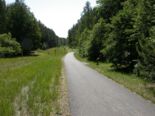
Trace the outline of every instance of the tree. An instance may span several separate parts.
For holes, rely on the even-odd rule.
[[[105,28],[106,24],[105,21],[102,19],[99,20],[99,21],[94,27],[92,31],[92,34],[90,38],[91,38],[91,42],[88,50],[88,57],[90,60],[94,60],[94,61],[98,58],[100,57],[100,61],[101,59],[101,54],[103,57],[103,53],[102,55],[101,50],[102,50],[104,46],[104,42],[106,41],[104,37],[106,32],[106,26]]]
[[[105,19],[106,22],[110,22],[111,18],[116,15],[119,11],[123,9],[123,3],[127,0],[97,0],[97,2],[99,5],[98,9],[100,9],[98,11],[100,16]]]
[[[81,36],[79,40],[79,46],[78,44],[79,53],[81,57],[88,57],[88,51],[90,44],[91,40],[90,42],[90,34],[91,32],[87,29],[85,29],[81,34]]]
[[[5,29],[6,25],[6,7],[5,0],[0,0],[0,34],[4,33],[6,31],[6,27]]]
[[[23,1],[19,1],[19,0],[14,3],[9,5],[8,8],[7,14],[8,18],[7,29],[8,32],[11,32],[12,36],[16,38],[18,42],[22,45],[22,48],[24,52],[28,52],[37,48],[40,46],[40,40],[41,36],[40,29],[36,20],[32,13],[30,12],[29,8],[25,5]]]
[[[90,4],[90,2],[86,2],[86,4],[84,8],[83,7],[83,11],[81,17],[78,21],[76,25],[75,25],[69,30],[68,35],[68,42],[71,47],[77,47],[82,45],[81,42],[86,40],[81,40],[83,39],[88,39],[86,38],[81,37],[87,33],[85,33],[86,31],[84,30],[90,31],[88,30],[92,30],[93,27],[96,22],[97,22],[96,19],[95,15],[96,15],[95,11],[93,10]],[[81,49],[83,52],[82,48]]]
[[[81,25],[82,25],[86,28],[91,29],[92,27],[92,8],[90,2],[87,1],[84,8],[83,9],[81,21]]]
[[[52,29],[47,28],[45,25],[40,22],[39,23],[38,21],[41,32],[42,37],[41,38],[41,45],[43,49],[46,49],[57,46],[57,45],[61,43],[59,43],[59,38]]]
[[[112,35],[110,39],[112,39],[112,46],[110,50],[111,51],[110,60],[114,65],[114,67],[118,69],[122,69],[128,71],[132,71],[137,60],[138,56],[138,54],[136,50],[136,46],[138,41],[137,37],[135,37],[134,23],[135,23],[134,19],[137,14],[135,9],[137,5],[137,3],[133,0],[129,0],[125,2],[123,10],[120,11],[117,15],[112,18],[112,22],[113,30],[111,33],[111,35]]]
[[[67,40],[68,38],[68,43],[70,47],[74,48],[78,46],[78,39],[76,38],[78,30],[79,25],[77,24],[73,26],[68,32],[68,36]]]
[[[155,80],[155,7],[154,9],[155,1],[153,0],[142,0],[139,4],[138,16],[136,20],[135,26],[138,32],[138,34],[137,34],[139,38],[139,43],[137,47],[138,52],[139,56],[139,59],[137,64],[135,68],[136,73],[140,76],[144,76],[150,79]]]
[[[95,60],[101,56],[102,61],[107,60],[111,62],[116,69],[121,69],[121,71],[127,71],[132,72],[134,69],[138,75],[144,76],[150,79],[154,79],[155,75],[155,35],[155,1],[153,0],[97,0],[98,6],[92,9],[91,10],[90,5],[88,2],[85,7],[82,15],[75,26],[69,31],[69,44],[78,48],[81,56],[87,57],[91,60]]]

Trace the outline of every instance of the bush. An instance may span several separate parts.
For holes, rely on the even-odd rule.
[[[141,38],[141,41],[139,41],[140,50],[139,48],[138,51],[140,57],[138,61],[139,61],[137,65],[135,65],[135,74],[136,72],[138,76],[142,76],[155,81],[155,37],[151,37],[149,38],[145,38],[143,41]]]
[[[0,57],[7,57],[14,56],[20,54],[22,50],[21,51],[21,47],[19,43],[18,42],[17,43],[15,39],[11,37],[11,34],[0,34]]]

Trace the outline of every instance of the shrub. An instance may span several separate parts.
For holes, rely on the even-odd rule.
[[[12,34],[0,34],[0,57],[7,57],[14,56],[20,54],[22,50],[21,51],[21,47],[20,44],[14,39],[16,38],[12,38],[11,35]]]

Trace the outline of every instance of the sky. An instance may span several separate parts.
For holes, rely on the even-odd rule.
[[[68,30],[74,25],[72,24],[76,24],[77,20],[80,19],[81,13],[83,11],[83,7],[85,6],[86,1],[88,1],[90,2],[92,7],[94,7],[96,4],[96,0],[24,0],[25,2],[33,13],[37,19],[38,20],[39,20],[49,28],[53,29],[58,36],[60,37],[64,37],[66,38],[68,34]],[[6,0],[6,3],[11,3],[15,1],[16,0]]]

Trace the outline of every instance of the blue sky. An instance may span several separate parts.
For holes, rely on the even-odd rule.
[[[48,27],[54,30],[58,36],[63,37],[67,37],[68,31],[72,26],[74,24],[75,24],[80,17],[82,10],[83,12],[83,7],[84,7],[87,0],[29,0],[25,0],[25,2],[29,7],[32,13],[33,12],[35,16],[35,17],[43,23]],[[96,0],[88,0],[91,4],[91,6],[95,6],[96,4]],[[14,0],[6,0],[6,3],[10,3],[16,1]]]

